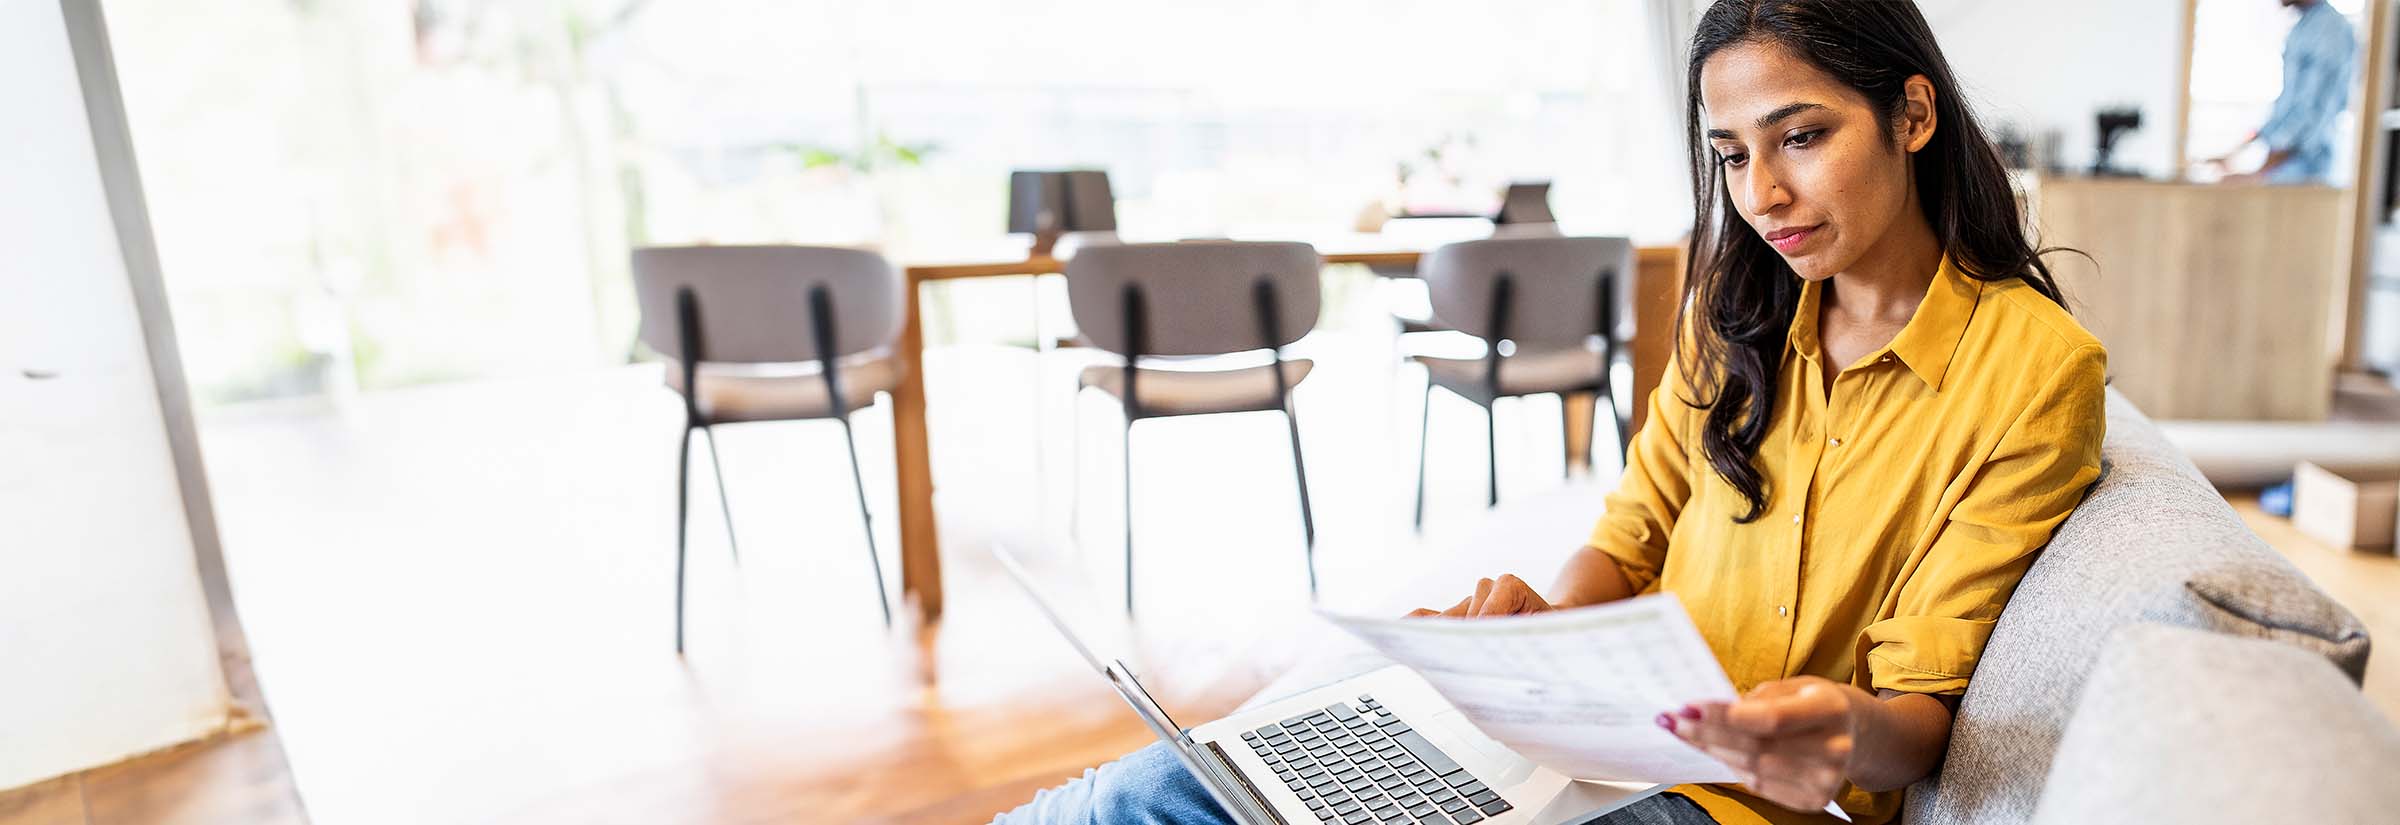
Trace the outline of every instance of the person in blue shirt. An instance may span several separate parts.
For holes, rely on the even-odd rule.
[[[2270,154],[2253,174],[2236,177],[2274,183],[2324,183],[2332,180],[2334,121],[2347,103],[2357,55],[2356,38],[2351,24],[2324,0],[2281,0],[2283,6],[2299,9],[2300,17],[2287,36],[2282,56],[2283,83],[2266,122],[2234,151],[2256,142],[2264,143]],[[2221,168],[2228,162],[2232,152],[2211,162]]]

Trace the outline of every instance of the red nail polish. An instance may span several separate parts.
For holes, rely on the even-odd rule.
[[[1661,713],[1656,717],[1655,721],[1658,726],[1670,732],[1674,731],[1676,727],[1674,718],[1665,713]]]
[[[1697,720],[1702,718],[1703,713],[1697,708],[1686,704],[1678,713],[1684,718],[1691,720]]]

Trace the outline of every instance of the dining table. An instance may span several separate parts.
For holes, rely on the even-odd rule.
[[[924,364],[923,291],[931,284],[969,279],[1063,274],[1066,261],[1050,255],[1030,253],[1020,244],[1013,250],[1002,244],[965,253],[917,255],[904,258],[900,268],[904,281],[905,317],[895,356],[903,362],[903,375],[892,396],[900,545],[902,604],[913,606],[922,622],[938,621],[944,606],[941,563]],[[1686,249],[1681,243],[1637,246],[1633,291],[1634,335],[1628,346],[1633,372],[1632,430],[1640,428],[1647,398],[1668,358],[1667,334],[1680,301]],[[1312,240],[1325,265],[1364,265],[1383,271],[1412,271],[1432,245],[1421,239],[1358,233]],[[1569,400],[1566,429],[1577,442],[1589,439],[1594,403],[1589,395]],[[1567,444],[1569,456],[1588,455],[1582,444]]]

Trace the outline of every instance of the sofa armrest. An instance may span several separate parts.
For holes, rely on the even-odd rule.
[[[2392,765],[2400,764],[2400,731],[2362,696],[2348,677],[2322,655],[2285,644],[2146,622],[2114,632],[2064,733],[2032,820],[2039,825],[2104,822],[2243,823],[2274,822],[2380,823],[2400,811],[2400,783],[2391,782]]]

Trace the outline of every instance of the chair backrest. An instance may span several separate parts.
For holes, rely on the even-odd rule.
[[[1608,299],[1621,329],[1612,331],[1611,339],[1621,338],[1635,262],[1633,243],[1623,238],[1575,237],[1507,237],[1447,244],[1428,253],[1418,269],[1427,285],[1434,314],[1444,325],[1486,339],[1504,337],[1522,344],[1556,346],[1578,345],[1601,330],[1601,279],[1613,278]],[[1505,275],[1509,282],[1505,330],[1493,330],[1496,285]]]
[[[891,345],[901,330],[905,308],[901,277],[879,253],[851,248],[779,246],[646,247],[632,252],[632,272],[641,319],[639,340],[668,359],[684,360],[676,294],[683,287],[690,287],[698,304],[701,361],[755,363],[812,361],[819,358],[810,294],[821,285],[829,298],[835,358]]]
[[[1551,222],[1538,223],[1495,223],[1490,237],[1498,238],[1543,237],[1563,237],[1565,234],[1558,224]]]
[[[1054,258],[1062,261],[1069,260],[1078,252],[1088,247],[1121,245],[1125,243],[1116,231],[1101,230],[1097,231],[1071,231],[1060,234],[1050,254]]]
[[[1147,333],[1139,355],[1212,355],[1291,344],[1314,328],[1320,309],[1320,257],[1309,244],[1288,242],[1190,241],[1186,242],[1086,247],[1075,255],[1065,267],[1072,316],[1085,337],[1097,347],[1121,355],[1134,352],[1128,337],[1127,291],[1139,294]],[[1270,344],[1260,319],[1257,290],[1262,281],[1271,285],[1276,327]]]

